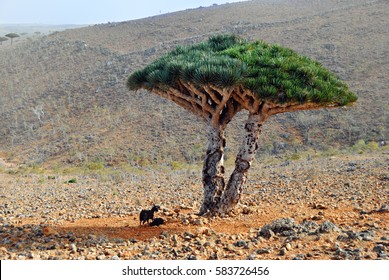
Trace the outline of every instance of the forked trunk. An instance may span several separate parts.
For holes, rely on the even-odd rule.
[[[209,212],[213,212],[213,209],[218,205],[225,186],[224,179],[224,165],[223,167],[224,150],[226,142],[224,134],[224,128],[220,127],[214,127],[210,125],[208,133],[208,140],[206,156],[205,155],[203,170],[203,178],[202,178],[204,189],[204,196],[202,205],[199,214],[203,215]]]
[[[239,200],[244,189],[248,171],[255,157],[258,146],[258,141],[264,119],[260,114],[250,114],[245,125],[245,133],[244,141],[238,153],[235,163],[235,168],[232,174],[220,200],[215,208],[218,214],[227,214],[235,207]]]

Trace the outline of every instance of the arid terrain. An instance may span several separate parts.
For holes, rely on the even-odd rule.
[[[25,40],[12,46],[6,42],[0,46],[0,152],[5,153],[5,157],[29,165],[62,165],[66,164],[83,166],[97,163],[105,166],[124,163],[133,166],[170,166],[173,161],[179,164],[191,164],[201,162],[206,139],[202,122],[176,105],[146,92],[129,92],[125,85],[128,75],[180,44],[189,44],[203,40],[216,33],[234,33],[247,39],[262,40],[283,45],[315,59],[334,72],[359,96],[358,103],[351,109],[323,110],[279,115],[269,120],[261,137],[260,154],[288,156],[295,151],[341,149],[351,147],[362,139],[365,143],[387,141],[389,137],[388,120],[389,105],[387,96],[388,90],[389,65],[387,20],[389,16],[388,2],[384,0],[366,1],[362,0],[324,1],[257,0],[188,10],[139,20],[90,26]],[[235,155],[237,146],[241,144],[240,133],[246,114],[242,112],[229,126],[227,155]]]
[[[103,24],[26,38],[17,38],[12,46],[6,42],[0,45],[0,259],[115,259],[363,259],[389,259],[389,115],[388,82],[389,72],[388,35],[389,2],[385,0],[327,0],[319,1],[297,0],[259,0],[194,9],[133,21]],[[128,75],[178,45],[198,42],[215,33],[234,33],[248,39],[260,39],[288,47],[317,60],[344,80],[359,97],[357,104],[350,108],[290,113],[275,116],[264,125],[257,159],[249,174],[249,180],[240,204],[234,213],[228,217],[207,218],[197,216],[202,197],[201,168],[206,142],[205,125],[176,105],[144,91],[130,92],[125,86]],[[247,115],[243,112],[230,123],[227,132],[226,167],[230,171],[241,138],[242,121]],[[150,208],[154,204],[161,205],[161,210],[154,215],[166,221],[161,227],[139,226],[139,211]]]
[[[134,176],[128,173],[126,179],[113,178],[109,180],[91,176],[68,177],[45,174],[18,174],[17,167],[8,167],[8,174],[1,174],[0,205],[1,228],[0,233],[0,259],[214,259],[388,259],[389,233],[389,153],[381,151],[374,154],[305,159],[269,164],[255,164],[241,203],[234,213],[228,217],[206,218],[197,216],[202,195],[202,190],[199,171],[193,171],[185,173],[157,173]],[[161,210],[154,215],[165,220],[165,224],[158,227],[139,225],[139,213],[141,209],[150,208],[154,204],[161,205]]]

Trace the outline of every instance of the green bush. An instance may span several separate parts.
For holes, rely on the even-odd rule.
[[[367,143],[363,140],[358,140],[352,147],[352,151],[357,153],[361,154],[365,152],[378,150],[379,148],[379,147],[378,143],[374,141],[369,141],[371,142]]]
[[[74,179],[71,179],[65,182],[65,183],[70,184],[77,183],[77,179],[73,178]]]
[[[379,148],[379,144],[377,142],[373,141],[370,142],[366,145],[369,150],[378,150]]]
[[[100,162],[91,162],[86,164],[87,169],[97,171],[95,170],[100,170],[104,169],[104,163]]]

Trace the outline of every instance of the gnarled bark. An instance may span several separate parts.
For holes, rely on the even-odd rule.
[[[209,126],[208,137],[207,152],[204,160],[203,173],[203,178],[202,178],[204,189],[204,194],[203,203],[200,210],[200,215],[203,215],[213,210],[219,202],[221,194],[222,194],[225,186],[224,179],[224,168],[223,164],[224,154],[224,150],[226,142],[224,134],[224,128],[219,126],[220,127],[215,127],[211,125]]]
[[[264,121],[264,117],[258,113],[250,113],[245,125],[245,129],[246,133],[243,142],[236,159],[235,164],[235,168],[222,195],[221,199],[218,200],[218,204],[213,210],[220,214],[225,214],[231,211],[235,207],[239,200],[244,189],[248,171],[255,157],[258,146],[258,141],[262,125]]]

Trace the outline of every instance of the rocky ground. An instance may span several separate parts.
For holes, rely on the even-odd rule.
[[[146,176],[136,176],[128,174],[103,179],[92,175],[75,177],[43,173],[39,174],[17,172],[17,167],[1,163],[0,174],[0,259],[84,259],[88,260],[121,259],[289,259],[301,260],[312,259],[330,259],[334,260],[353,259],[389,259],[389,155],[386,151],[368,155],[360,155],[278,162],[274,164],[255,163],[242,202],[231,216],[210,219],[196,216],[202,196],[201,177],[198,171],[191,171],[168,173],[151,173]],[[160,205],[162,209],[154,215],[165,220],[165,224],[159,227],[140,226],[138,218],[140,209],[151,207],[154,203]]]

